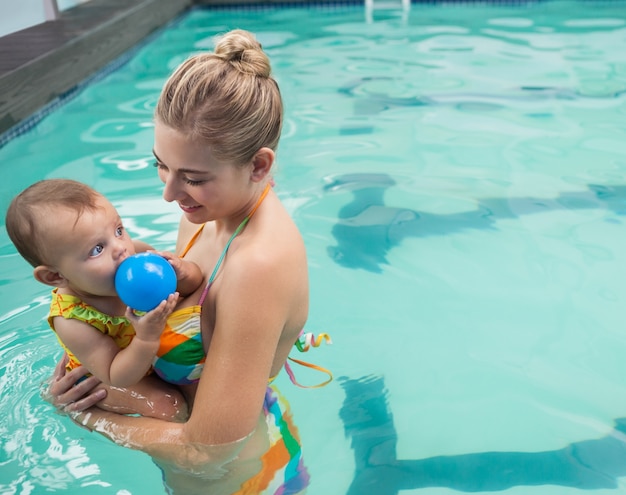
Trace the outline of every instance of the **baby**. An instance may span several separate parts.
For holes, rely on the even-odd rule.
[[[107,397],[97,405],[101,408],[127,414],[134,413],[157,418],[184,421],[187,415],[186,403],[178,389],[149,374],[159,344],[160,335],[179,298],[194,291],[204,281],[198,265],[163,252],[177,274],[177,291],[148,313],[137,315],[121,301],[116,292],[114,281],[116,270],[122,261],[136,252],[136,246],[128,235],[115,208],[105,197],[86,185],[76,181],[63,179],[48,179],[33,184],[13,199],[6,214],[6,228],[19,253],[33,266],[35,280],[54,287],[48,321],[69,358],[68,371],[82,365],[107,387]],[[137,245],[142,251],[150,247],[138,241]]]

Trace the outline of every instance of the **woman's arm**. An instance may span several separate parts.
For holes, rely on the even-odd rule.
[[[133,244],[135,248],[136,253],[140,253],[150,251],[154,249],[152,246],[144,241],[136,239],[133,239]]]
[[[150,445],[168,444],[170,447],[175,444],[181,445],[182,423],[173,423],[151,418],[122,415],[104,411],[94,406],[106,397],[106,390],[101,388],[94,390],[101,382],[94,376],[88,376],[89,371],[82,365],[66,373],[65,369],[68,359],[66,354],[62,359],[58,362],[46,389],[43,394],[45,399],[52,403],[58,409],[63,412],[68,413],[75,422],[91,430],[99,432],[115,442],[132,448],[149,450]]]
[[[306,266],[304,254],[277,256],[273,251],[242,243],[233,250],[226,269],[212,290],[217,290],[205,302],[203,309],[203,324],[208,325],[210,341],[206,360],[193,403],[190,418],[186,423],[176,424],[143,417],[126,417],[91,409],[88,416],[77,417],[81,424],[93,428],[113,440],[154,455],[182,458],[183,464],[199,446],[231,445],[248,436],[258,427],[270,375],[280,368],[282,358],[277,358],[277,350],[290,313],[295,305],[306,306],[302,287],[306,286]],[[305,307],[300,324],[304,325]],[[285,356],[285,348],[279,354]]]
[[[184,439],[184,429],[181,424],[140,416],[124,416],[97,408],[93,408],[85,411],[71,414],[72,419],[78,424],[103,435],[118,444],[125,447],[143,451],[156,459],[177,465],[187,470],[191,470],[217,462],[221,464],[228,462],[237,457],[246,444],[248,437],[232,442],[216,445],[207,445],[190,442]]]
[[[274,277],[275,283],[261,260],[253,260],[254,268],[243,262],[236,270],[229,270],[229,282],[220,284],[220,296],[217,309],[219,316],[214,329],[206,362],[200,379],[191,414],[187,423],[177,424],[144,417],[128,417],[93,409],[76,416],[77,422],[106,436],[116,442],[166,459],[174,457],[179,463],[198,455],[207,446],[236,444],[256,430],[262,412],[264,399],[277,345],[284,323],[285,310],[281,308],[280,276]],[[244,305],[238,301],[250,301]]]
[[[287,311],[288,289],[281,276],[261,253],[244,259],[233,257],[229,262],[227,275],[220,280],[215,301],[216,320],[205,365],[198,386],[192,413],[187,425],[187,436],[194,442],[214,444],[234,441],[249,434],[254,428],[262,408],[278,345],[285,324]]]

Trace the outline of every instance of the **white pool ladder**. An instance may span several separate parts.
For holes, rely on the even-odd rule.
[[[411,0],[364,0],[366,20],[369,23],[373,22],[373,14],[375,10],[384,10],[402,9],[402,18],[404,22],[408,17],[411,5]]]
[[[45,17],[45,21],[50,21],[58,19],[59,15],[59,10],[57,0],[43,0],[43,5]]]

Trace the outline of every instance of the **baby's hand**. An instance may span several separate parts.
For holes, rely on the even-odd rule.
[[[188,277],[189,273],[189,263],[173,253],[166,251],[155,251],[155,253],[161,256],[167,260],[174,269],[178,280],[183,280]]]
[[[174,269],[177,279],[177,289],[182,297],[187,296],[195,291],[203,282],[203,275],[198,265],[190,261],[185,260],[178,256],[170,252],[164,251],[155,252],[155,253],[166,259]]]
[[[145,341],[158,341],[165,327],[166,321],[169,316],[173,311],[178,301],[179,296],[178,292],[169,295],[167,299],[163,301],[154,309],[141,315],[136,315],[131,308],[127,308],[126,312],[126,316],[134,327],[136,333],[135,337]]]

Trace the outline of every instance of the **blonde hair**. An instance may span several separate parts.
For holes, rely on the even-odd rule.
[[[98,208],[97,200],[103,196],[85,184],[70,179],[49,179],[40,181],[28,187],[12,200],[7,211],[5,219],[6,229],[11,240],[22,257],[34,267],[47,264],[46,251],[48,244],[47,235],[53,230],[55,209],[65,208],[75,212],[77,221],[85,210],[93,211]]]
[[[260,44],[251,33],[241,30],[233,30],[221,37],[217,42],[214,53],[205,53],[193,56],[181,64],[170,77],[163,88],[155,112],[156,121],[183,133],[190,139],[198,139],[208,144],[217,158],[231,161],[237,164],[248,163],[260,148],[267,147],[275,151],[278,146],[282,126],[283,112],[282,100],[277,83],[271,76],[270,63]]]

